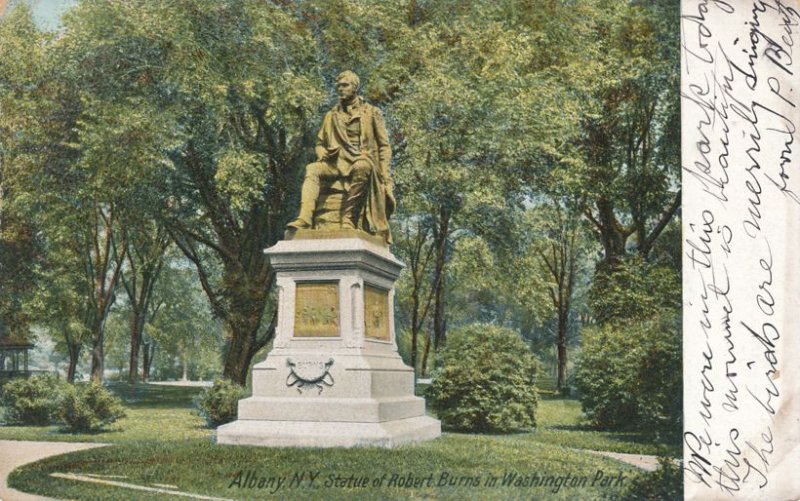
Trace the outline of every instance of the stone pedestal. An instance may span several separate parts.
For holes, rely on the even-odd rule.
[[[414,374],[397,353],[393,315],[394,283],[403,266],[380,241],[358,231],[301,231],[291,240],[285,240],[266,250],[276,274],[279,299],[278,323],[272,349],[265,361],[253,366],[253,396],[239,402],[238,421],[217,428],[217,442],[227,444],[276,446],[343,447],[370,445],[388,447],[436,438],[441,434],[439,421],[425,415],[425,400],[414,395]]]

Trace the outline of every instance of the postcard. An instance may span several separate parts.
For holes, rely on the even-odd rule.
[[[798,64],[794,48],[800,26],[797,0],[568,1],[190,0],[0,0],[0,500],[55,499],[800,499],[800,399],[797,394],[797,258],[800,200],[797,178]]]

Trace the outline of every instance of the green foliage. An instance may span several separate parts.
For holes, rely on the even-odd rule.
[[[65,392],[65,383],[61,382],[55,375],[38,375],[25,379],[14,379],[7,382],[2,388],[0,396],[0,403],[4,410],[4,420],[9,423],[31,425],[42,425],[50,423],[57,417],[59,407]]]
[[[472,322],[489,322],[518,327],[524,332],[524,326],[540,324],[553,314],[552,304],[547,293],[547,283],[532,252],[518,253],[493,250],[487,239],[476,236],[465,236],[455,243],[449,278],[456,285],[448,297],[451,303],[449,317],[457,325]],[[525,280],[508,280],[515,276],[525,276]]]
[[[101,430],[104,426],[113,423],[126,415],[122,401],[99,383],[93,382],[70,386],[66,392],[61,409],[60,416],[64,423],[67,430],[71,432],[92,432]]]
[[[680,308],[681,294],[680,276],[676,269],[668,265],[648,262],[638,256],[623,260],[616,267],[599,269],[595,276],[590,293],[589,303],[597,321],[602,324],[611,321],[621,321],[627,319],[638,319],[652,317],[662,310]]]
[[[195,403],[201,416],[204,417],[209,427],[216,427],[235,420],[238,412],[238,401],[244,396],[245,392],[244,388],[229,380],[225,379],[217,379],[212,386],[197,396]]]
[[[508,276],[534,276],[536,252],[497,252],[498,243],[515,241],[508,221],[527,204],[555,194],[576,200],[597,230],[607,258],[624,255],[635,237],[638,251],[647,257],[668,218],[679,171],[677,2],[609,0],[543,3],[532,9],[529,0],[405,2],[373,0],[300,0],[289,2],[250,0],[127,2],[99,0],[76,3],[57,36],[38,32],[28,9],[18,6],[0,20],[0,181],[4,207],[27,225],[19,231],[43,236],[41,269],[31,271],[29,255],[40,244],[19,239],[0,258],[21,285],[60,276],[57,290],[33,293],[35,321],[59,336],[75,360],[86,344],[103,345],[103,335],[123,252],[141,247],[148,221],[162,223],[197,271],[216,319],[226,335],[224,376],[244,383],[252,356],[270,341],[274,277],[262,250],[282,237],[285,224],[293,215],[304,165],[309,161],[321,114],[332,104],[331,81],[339,71],[350,68],[361,74],[366,98],[386,111],[392,141],[399,227],[419,224],[418,229],[396,238],[398,254],[410,267],[398,287],[399,324],[414,333],[414,356],[425,332],[433,332],[435,346],[445,340],[446,326],[477,320],[517,325],[528,335],[551,313],[541,275],[506,286]],[[652,310],[646,291],[664,291],[674,297],[676,281],[654,270],[601,277],[597,290],[612,292],[597,305],[601,321],[625,315],[648,316]],[[198,347],[157,318],[148,330],[165,350],[168,341],[190,354],[216,350],[217,329]],[[0,290],[0,317],[9,325],[26,326],[18,291]],[[94,276],[86,275],[85,256],[97,264]]]
[[[508,431],[513,429],[532,427],[536,424],[535,414],[537,403],[537,395],[535,386],[537,362],[517,333],[512,330],[486,324],[473,324],[451,332],[445,347],[438,355],[440,367],[436,372],[428,394],[430,400],[443,424],[457,430],[472,431]]]
[[[635,429],[662,438],[671,438],[681,433],[682,424],[682,372],[680,316],[675,313],[666,312],[648,320],[588,328],[584,330],[581,356],[577,364],[575,379],[584,410],[595,425],[615,429]]]
[[[672,458],[660,457],[658,470],[634,477],[627,485],[620,499],[628,499],[646,501],[681,501],[683,497],[683,470]]]
[[[117,383],[112,382],[104,386],[123,400],[126,416],[107,428],[111,433],[66,433],[62,425],[40,426],[0,426],[0,440],[56,441],[75,442],[108,443],[118,444],[149,441],[150,445],[189,440],[209,440],[211,431],[203,427],[204,421],[197,414],[192,401],[203,389],[196,387]],[[156,435],[152,430],[159,430]]]

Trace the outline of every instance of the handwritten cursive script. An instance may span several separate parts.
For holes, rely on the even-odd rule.
[[[684,373],[685,401],[684,466],[688,497],[726,499],[764,497],[773,484],[772,472],[781,446],[775,426],[787,391],[782,385],[781,367],[789,361],[783,350],[785,325],[794,313],[785,293],[790,262],[797,262],[795,254],[785,245],[784,222],[788,214],[800,214],[800,160],[795,143],[797,129],[800,62],[795,50],[800,21],[796,5],[779,0],[730,1],[684,0],[682,20],[683,181],[684,185]]]

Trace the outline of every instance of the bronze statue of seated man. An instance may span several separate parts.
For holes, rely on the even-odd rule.
[[[378,108],[367,103],[358,94],[360,83],[359,77],[351,71],[345,71],[338,76],[336,86],[339,102],[325,116],[317,138],[316,151],[317,161],[306,166],[302,188],[299,216],[288,225],[289,230],[330,228],[357,229],[382,237],[387,244],[391,240],[388,221],[396,206],[390,174],[391,150],[382,113]]]

